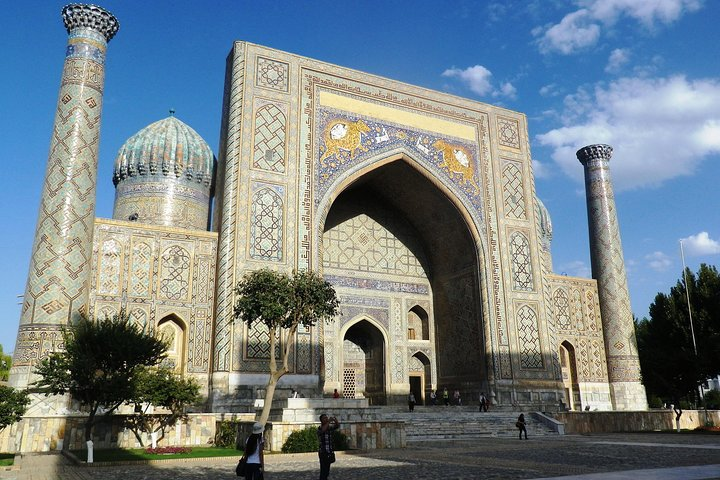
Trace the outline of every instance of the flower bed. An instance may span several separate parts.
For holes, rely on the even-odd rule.
[[[167,455],[178,454],[186,454],[191,452],[192,448],[188,447],[170,446],[165,446],[167,447],[147,448],[143,451],[147,454]]]

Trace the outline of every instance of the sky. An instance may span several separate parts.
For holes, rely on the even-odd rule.
[[[226,56],[234,40],[243,40],[400,81],[523,112],[527,116],[537,194],[547,207],[553,220],[553,264],[555,273],[591,277],[583,170],[574,153],[589,143],[608,143],[615,149],[610,163],[633,312],[639,318],[645,317],[657,292],[668,292],[683,274],[679,243],[682,238],[687,267],[697,272],[700,263],[720,264],[720,33],[720,2],[713,0],[622,0],[392,1],[279,1],[97,0],[118,18],[121,28],[108,47],[99,163],[96,217],[111,218],[114,193],[112,182],[113,159],[129,136],[176,109],[176,116],[196,130],[217,154]],[[65,2],[31,0],[5,3],[0,21],[5,58],[0,83],[0,155],[4,172],[0,177],[1,222],[0,341],[6,352],[13,351],[29,263],[67,39],[60,13]]]

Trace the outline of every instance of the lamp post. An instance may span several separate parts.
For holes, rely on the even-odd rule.
[[[687,305],[690,325],[691,333],[694,349],[695,356],[697,357],[698,355],[693,323],[691,307],[689,293],[686,271],[686,266],[685,262],[683,244],[682,238],[679,242],[680,246],[681,257],[683,266],[683,277],[685,284]]]

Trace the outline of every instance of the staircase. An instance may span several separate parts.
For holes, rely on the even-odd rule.
[[[446,440],[466,440],[487,437],[503,437],[510,438],[518,436],[518,431],[515,425],[520,412],[506,411],[499,411],[479,412],[477,407],[451,407],[438,406],[434,407],[416,407],[414,412],[384,412],[383,418],[404,421],[407,443],[416,442]],[[525,413],[528,436],[537,436],[558,435],[557,431],[546,425],[531,413]]]

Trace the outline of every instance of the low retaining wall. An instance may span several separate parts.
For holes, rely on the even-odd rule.
[[[84,423],[87,417],[81,416],[49,416],[45,417],[24,417],[21,421],[6,428],[0,432],[0,452],[17,453],[58,451],[63,449],[80,450],[87,448],[84,438]],[[187,423],[179,423],[167,429],[164,438],[157,443],[161,446],[177,445],[181,446],[206,445],[214,440],[216,428],[216,413],[203,413],[201,414],[189,414]],[[123,415],[114,415],[106,422],[98,422],[93,429],[94,448],[138,448],[142,446],[133,432],[122,425]],[[151,444],[149,434],[142,434],[143,443],[146,447]]]
[[[401,448],[406,446],[405,426],[403,421],[373,421],[369,422],[355,421],[343,421],[340,426],[340,431],[348,437],[351,449],[368,449]],[[303,422],[273,422],[268,424],[265,434],[266,442],[266,447],[273,451],[280,451],[283,445],[292,432],[311,426],[315,429],[319,426],[318,422],[307,423]]]
[[[584,412],[559,412],[552,415],[556,420],[565,423],[565,434],[590,433],[604,433],[619,432],[676,430],[675,413],[671,410],[651,410],[649,411],[634,411],[626,412],[612,411]],[[680,420],[680,428],[685,429],[693,429],[703,426],[708,422],[720,427],[720,410],[707,410],[707,420],[705,410],[684,410]]]

